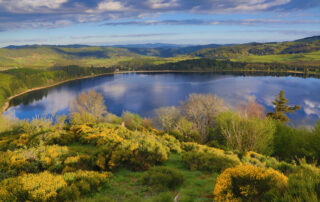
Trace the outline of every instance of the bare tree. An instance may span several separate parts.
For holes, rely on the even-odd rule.
[[[208,127],[214,127],[215,125],[215,120],[218,114],[222,112],[227,110],[228,108],[225,104],[223,99],[220,98],[215,95],[207,94],[191,94],[186,102],[182,102],[182,107],[183,113],[187,118],[189,121],[193,122],[201,135],[202,140],[204,143],[207,139],[208,133]]]
[[[104,103],[104,99],[103,96],[95,91],[90,90],[88,93],[82,93],[74,98],[72,102],[70,104],[70,111],[73,112],[84,113],[88,113],[94,116],[98,119],[100,119],[107,113],[107,109]]]

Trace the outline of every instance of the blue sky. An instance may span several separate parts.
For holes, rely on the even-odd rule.
[[[101,45],[150,43],[197,44],[205,44],[216,43],[221,44],[232,43],[286,41],[320,34],[320,0],[89,0],[0,0],[0,47],[11,45],[40,44],[78,44]]]

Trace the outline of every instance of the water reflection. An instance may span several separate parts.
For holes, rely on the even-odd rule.
[[[313,125],[318,119],[320,115],[320,96],[319,92],[320,80],[313,78],[299,78],[288,76],[284,77],[264,76],[246,76],[219,74],[204,74],[194,73],[190,74],[174,73],[168,73],[164,74],[134,74],[112,75],[70,82],[59,86],[44,90],[33,92],[19,97],[13,100],[9,109],[6,114],[13,114],[20,119],[31,118],[38,114],[41,115],[53,113],[59,115],[68,113],[68,104],[77,94],[93,89],[103,94],[109,111],[118,115],[127,110],[145,116],[153,116],[154,109],[164,106],[177,105],[182,101],[186,99],[190,93],[209,93],[216,94],[224,98],[229,105],[235,106],[253,97],[260,103],[266,107],[268,111],[272,110],[272,102],[280,90],[285,90],[287,96],[291,104],[298,104],[302,106],[302,110],[291,115],[292,123],[299,125]]]

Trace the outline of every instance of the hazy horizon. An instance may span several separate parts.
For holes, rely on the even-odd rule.
[[[81,44],[92,45],[114,45],[160,43],[198,45],[209,44],[227,44],[257,42],[269,42],[290,41],[320,34],[319,26],[320,22],[320,0],[308,0],[304,1],[294,0],[202,0],[198,1],[184,0],[148,0],[144,1],[120,0],[95,0],[91,1],[77,0],[0,0],[0,47],[12,45],[40,44],[53,45]]]

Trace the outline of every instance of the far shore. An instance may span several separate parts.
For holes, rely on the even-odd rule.
[[[69,82],[77,80],[87,79],[89,78],[93,78],[106,75],[124,74],[133,73],[216,73],[221,72],[219,73],[230,72],[252,72],[273,73],[279,73],[300,74],[304,76],[305,72],[299,71],[274,71],[254,70],[234,70],[214,71],[197,71],[193,70],[189,71],[185,70],[139,70],[137,71],[119,71],[117,72],[97,74],[79,77],[58,82],[53,84],[47,85],[40,87],[32,88],[12,96],[10,96],[0,110],[0,115],[4,113],[10,106],[10,101],[15,98],[22,95],[35,91],[53,87]],[[309,75],[320,75],[319,73],[313,73]]]

